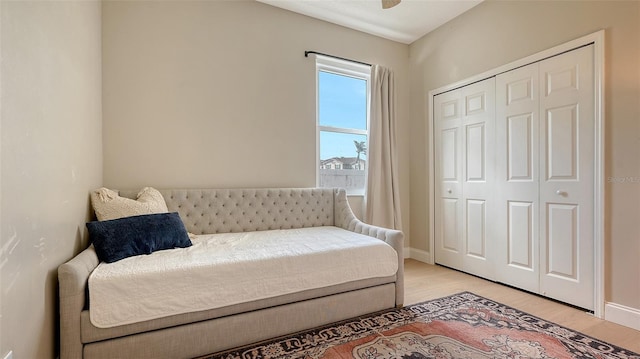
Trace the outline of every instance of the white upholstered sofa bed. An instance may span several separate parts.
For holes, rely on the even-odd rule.
[[[403,301],[403,232],[368,225],[358,220],[351,212],[344,189],[310,189],[188,189],[160,190],[169,212],[177,212],[187,230],[192,234],[192,247],[165,250],[108,263],[100,262],[93,245],[59,267],[59,287],[61,359],[74,358],[191,358],[402,305]],[[153,286],[143,274],[155,270],[163,280]],[[128,285],[117,284],[109,275],[122,277]],[[136,192],[123,191],[121,197],[136,198]]]

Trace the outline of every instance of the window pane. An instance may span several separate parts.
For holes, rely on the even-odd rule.
[[[366,167],[366,150],[367,136],[363,135],[359,135],[320,131],[320,164],[319,187],[337,187],[344,188],[348,190],[364,190],[365,185]]]
[[[322,126],[328,126],[366,130],[367,128],[367,88],[365,80],[344,76],[322,71],[319,71],[319,94],[318,98],[319,104],[319,124]]]

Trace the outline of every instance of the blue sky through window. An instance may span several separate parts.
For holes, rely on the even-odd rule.
[[[354,141],[366,141],[366,136],[362,135],[338,133],[333,132],[321,131],[320,134],[320,159],[323,160],[335,157],[357,157],[356,147],[355,146]],[[366,159],[366,154],[360,153],[360,159]]]
[[[367,91],[366,80],[320,71],[319,76],[319,125],[363,130],[367,130]],[[366,141],[366,136],[322,131],[320,137],[320,159],[327,159],[333,157],[357,157],[353,141]],[[360,158],[367,158],[362,153]]]

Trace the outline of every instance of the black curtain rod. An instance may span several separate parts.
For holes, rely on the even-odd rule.
[[[364,65],[368,66],[372,66],[371,64],[359,61],[349,59],[332,55],[327,54],[319,52],[313,51],[305,51],[305,57],[308,57],[309,54],[315,54],[333,58],[341,60],[347,61]]]

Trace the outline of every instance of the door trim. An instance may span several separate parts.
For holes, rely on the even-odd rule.
[[[604,284],[604,186],[605,182],[604,173],[604,105],[605,31],[601,30],[596,32],[537,53],[460,81],[432,90],[428,92],[428,140],[427,153],[429,173],[428,184],[429,188],[427,200],[429,207],[429,264],[435,264],[435,182],[434,173],[435,168],[434,127],[434,109],[433,102],[435,96],[497,75],[514,69],[552,57],[577,48],[594,44],[594,119],[595,123],[594,164],[594,192],[593,196],[594,214],[593,232],[594,240],[594,316],[604,318],[605,301]]]

